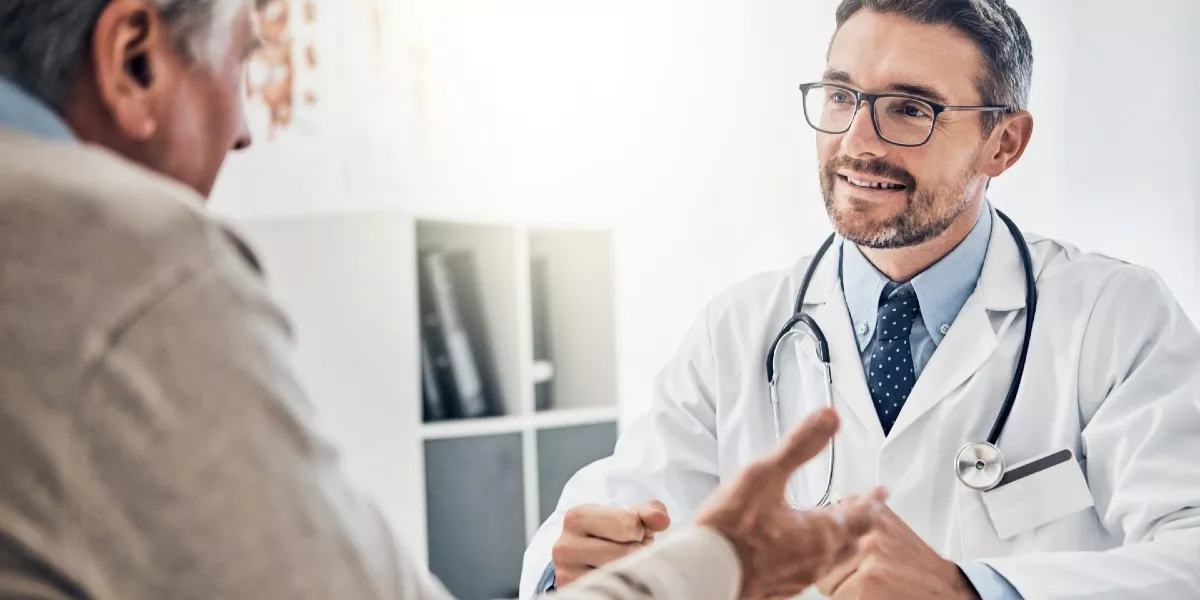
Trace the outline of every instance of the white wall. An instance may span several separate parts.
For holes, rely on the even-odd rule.
[[[1012,2],[1024,14],[1035,43],[1034,109],[1037,119],[1033,144],[1020,165],[993,186],[996,198],[1024,228],[1071,241],[1079,246],[1152,267],[1166,280],[1194,320],[1200,313],[1198,221],[1200,146],[1200,101],[1200,70],[1194,65],[1200,49],[1200,4],[1192,0],[1157,0],[1149,2],[1078,0],[1055,2],[1020,0]]]
[[[627,416],[645,410],[652,378],[704,302],[733,282],[758,271],[785,266],[814,247],[828,230],[817,188],[813,133],[803,121],[796,84],[820,76],[835,0],[388,0],[383,30],[366,49],[385,53],[384,78],[370,74],[371,62],[356,59],[343,75],[349,116],[339,147],[344,194],[300,199],[276,195],[263,211],[336,212],[383,206],[444,214],[480,214],[561,222],[609,222],[618,225],[620,391]],[[1013,0],[1033,35],[1036,58],[1033,107],[1038,121],[1033,141],[1022,163],[993,186],[993,199],[1027,228],[1158,269],[1194,316],[1200,308],[1199,178],[1199,103],[1200,4],[1194,0]],[[217,207],[235,214],[239,206],[262,198],[223,198]],[[368,94],[353,86],[368,80]]]

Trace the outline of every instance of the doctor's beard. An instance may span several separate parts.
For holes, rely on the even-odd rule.
[[[892,249],[913,246],[926,242],[942,234],[969,209],[968,192],[971,174],[967,172],[938,185],[919,184],[914,177],[905,170],[883,160],[862,160],[838,155],[818,170],[826,209],[836,231],[844,238],[860,246],[878,249]],[[862,173],[892,180],[905,185],[905,203],[900,212],[884,220],[872,220],[859,213],[853,206],[839,201],[835,194],[836,171],[843,168],[848,168]]]

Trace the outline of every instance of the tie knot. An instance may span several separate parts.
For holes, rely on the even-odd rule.
[[[890,283],[885,288],[881,296],[877,327],[877,337],[881,339],[893,340],[909,336],[914,321],[919,312],[919,306],[917,297],[911,286]]]

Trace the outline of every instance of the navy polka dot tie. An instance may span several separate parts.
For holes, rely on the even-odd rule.
[[[868,385],[885,434],[889,433],[899,413],[912,390],[916,380],[913,363],[910,337],[913,323],[919,311],[918,300],[909,285],[898,290],[899,284],[889,283],[882,294],[876,330],[876,341],[868,368]]]

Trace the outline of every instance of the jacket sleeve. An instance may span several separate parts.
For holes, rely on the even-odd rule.
[[[655,498],[665,505],[672,520],[672,528],[690,521],[696,508],[718,485],[715,393],[717,369],[714,363],[707,311],[693,323],[680,348],[657,375],[651,409],[632,422],[619,438],[612,456],[597,461],[580,470],[567,482],[555,511],[538,530],[525,553],[520,588],[522,600],[529,599],[541,592],[538,585],[551,561],[551,549],[561,532],[563,515],[571,507],[586,504],[631,507]]]
[[[1086,473],[1100,521],[1113,548],[1103,552],[1064,552],[985,560],[1028,598],[1051,599],[1067,598],[1114,599],[1200,598],[1200,459],[1200,367],[1200,334],[1157,276],[1145,269],[1124,265],[1107,285],[1086,325],[1080,367],[1080,400]]]
[[[697,600],[735,600],[741,585],[741,569],[732,545],[716,532],[699,527],[687,529],[658,544],[595,571],[548,597],[558,600],[640,600],[686,598]]]

